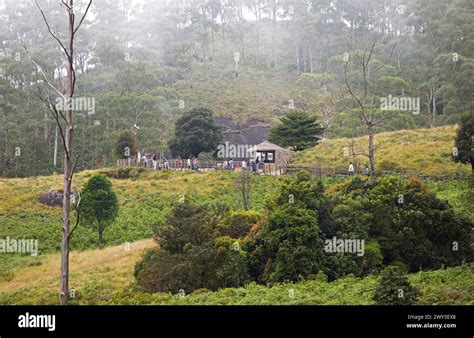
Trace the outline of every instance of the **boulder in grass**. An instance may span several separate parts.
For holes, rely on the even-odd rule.
[[[51,206],[61,206],[62,208],[63,200],[63,190],[48,190],[48,191],[42,194],[39,199],[39,202],[46,205]],[[71,193],[71,195],[77,196],[77,193],[74,189]]]

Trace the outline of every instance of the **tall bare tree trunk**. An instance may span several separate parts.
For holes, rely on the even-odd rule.
[[[374,147],[374,132],[373,127],[370,123],[367,127],[368,129],[368,140],[369,154],[370,168],[372,172],[375,171],[375,166]]]
[[[244,1],[240,0],[239,5],[239,14],[240,30],[239,34],[240,36],[239,41],[240,39],[240,63],[243,64],[245,55],[244,54],[244,37],[243,18],[243,2]]]
[[[45,122],[44,129],[44,142],[48,144],[49,146],[49,127],[47,122]],[[47,121],[48,115],[45,111],[44,118],[44,120]]]
[[[374,120],[371,113],[377,109],[374,105],[374,93],[370,92],[370,86],[373,82],[373,76],[381,69],[385,67],[387,63],[392,57],[395,46],[395,44],[391,50],[390,55],[386,61],[375,69],[369,77],[370,64],[374,50],[376,46],[376,40],[374,40],[370,47],[366,48],[361,52],[354,50],[353,51],[356,56],[355,60],[357,60],[355,65],[359,68],[363,79],[361,88],[358,89],[359,94],[357,95],[353,89],[347,77],[347,71],[349,63],[347,60],[344,69],[344,80],[349,93],[359,106],[361,117],[367,129],[368,143],[368,154],[361,154],[369,157],[371,171],[375,171],[374,142],[374,138],[375,128],[380,125],[385,121],[396,117],[395,113],[380,117]]]
[[[204,42],[204,59],[206,63],[208,60],[208,46],[207,31],[207,27],[204,27],[204,34],[203,38]]]
[[[271,68],[276,68],[276,19],[277,15],[276,10],[277,12],[276,0],[274,0],[272,11],[272,53],[271,64]]]
[[[211,35],[212,51],[212,58],[214,61],[215,55],[214,40],[214,27],[211,27]]]
[[[58,128],[56,125],[55,132],[54,150],[53,157],[53,163],[55,168],[57,167],[57,163],[58,145]]]
[[[67,59],[67,70],[66,93],[64,93],[53,85],[44,72],[40,71],[44,78],[46,83],[63,101],[64,116],[51,101],[43,98],[43,101],[53,115],[56,121],[57,128],[60,132],[64,150],[63,165],[63,209],[61,243],[61,264],[60,287],[60,305],[67,305],[69,296],[68,294],[69,284],[69,241],[73,231],[77,226],[79,219],[79,213],[74,228],[70,231],[71,186],[75,168],[75,162],[73,165],[72,156],[73,116],[72,115],[74,90],[76,78],[74,68],[74,38],[77,31],[85,18],[93,0],[89,0],[87,7],[77,26],[75,26],[74,0],[63,0],[61,4],[65,7],[68,15],[68,40],[65,45],[58,36],[53,32],[49,23],[43,11],[37,1],[34,0],[41,14],[50,34],[59,44]],[[65,122],[64,129],[60,122],[60,118],[64,118]],[[37,67],[41,69],[37,63],[30,57]]]
[[[260,24],[261,20],[260,15],[260,5],[258,2],[256,12],[257,13],[256,18],[257,16],[256,23],[256,63],[258,66],[259,62],[259,53],[260,45],[259,47],[260,41],[259,43],[260,35]]]
[[[63,166],[64,175],[63,190],[63,221],[61,247],[61,282],[60,305],[67,305],[68,301],[69,277],[69,237],[70,215],[70,200],[72,177],[71,150],[73,129],[72,118],[72,103],[74,88],[73,76],[74,70],[74,14],[72,10],[68,11],[69,22],[69,43],[67,48],[69,53],[69,60],[67,70],[67,74],[66,107],[65,148]],[[73,9],[73,0],[68,0],[68,5]]]

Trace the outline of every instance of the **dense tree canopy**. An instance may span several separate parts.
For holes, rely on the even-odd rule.
[[[103,244],[103,234],[107,226],[111,224],[116,218],[118,215],[119,208],[117,195],[113,189],[111,181],[104,175],[96,175],[92,177],[85,183],[81,193],[80,210],[80,215],[83,226],[90,226],[98,232],[99,238],[99,242]]]
[[[356,102],[350,98],[344,84],[344,64],[356,62],[355,52],[378,41],[373,57],[375,67],[385,63],[370,98],[374,106],[373,116],[379,116],[378,101],[384,97],[420,98],[420,114],[397,110],[396,117],[375,128],[375,132],[458,123],[461,115],[473,109],[474,52],[472,40],[474,4],[469,0],[451,0],[316,1],[310,0],[286,1],[194,1],[174,1],[158,0],[154,2],[94,0],[88,16],[76,37],[76,97],[95,99],[94,115],[84,111],[75,111],[75,151],[79,155],[78,170],[113,164],[118,154],[113,150],[122,131],[136,130],[136,146],[143,152],[169,152],[175,123],[186,111],[205,106],[216,114],[242,120],[253,118],[271,126],[292,109],[301,110],[317,118],[325,129],[322,136],[331,138],[360,136],[364,131]],[[51,38],[34,2],[7,0],[0,10],[0,172],[3,176],[28,176],[61,171],[61,165],[53,159],[62,157],[62,149],[55,155],[56,132],[55,121],[38,96],[48,97],[54,101],[58,94],[43,86],[43,77],[33,60],[58,87],[64,82],[63,71],[65,60],[56,49],[56,41]],[[47,17],[54,22],[54,31],[68,30],[66,20],[57,14],[61,5],[52,0],[38,0]],[[84,12],[86,0],[76,0],[77,12]],[[90,150],[89,140],[97,142],[97,154]],[[188,156],[199,149],[176,149]],[[361,84],[356,75],[349,70],[348,77]],[[233,58],[238,51],[237,65]]]
[[[379,304],[410,304],[416,301],[417,293],[406,280],[404,270],[411,272],[459,265],[473,260],[474,251],[470,245],[471,220],[456,214],[448,203],[439,199],[417,179],[404,180],[396,177],[375,178],[355,177],[326,190],[323,184],[310,174],[301,172],[285,179],[278,192],[267,201],[266,211],[259,214],[252,211],[234,211],[227,208],[185,202],[175,205],[164,223],[154,226],[154,237],[161,248],[150,252],[137,264],[135,275],[140,286],[147,292],[177,292],[184,287],[186,292],[202,288],[215,289],[232,286],[238,287],[252,281],[262,284],[297,282],[305,279],[334,280],[350,274],[360,277],[381,271],[385,267],[389,266],[382,274],[374,298]],[[398,293],[403,293],[403,299],[398,299]],[[332,243],[343,242],[332,248]]]
[[[125,131],[120,134],[117,141],[115,149],[116,156],[119,158],[128,158],[134,155],[134,135],[129,131]]]
[[[389,266],[383,270],[378,284],[374,293],[373,299],[377,305],[415,305],[421,292],[411,284],[406,276],[406,272],[398,266],[394,265],[395,266]]]
[[[214,117],[211,111],[207,109],[194,109],[186,113],[176,121],[175,136],[170,142],[169,147],[174,156],[180,156],[183,158],[196,157],[202,152],[212,152],[217,151],[217,147],[222,140],[222,134],[220,128],[215,125]]]
[[[455,147],[453,157],[455,161],[467,164],[471,164],[472,169],[474,172],[474,146],[473,142],[474,130],[474,111],[472,111],[464,115],[461,119],[460,127],[457,132],[455,143]]]
[[[301,151],[310,147],[314,146],[321,136],[323,129],[319,124],[315,117],[301,111],[290,111],[285,117],[281,118],[280,124],[272,128],[269,135],[269,140],[283,147],[290,147],[295,151]]]

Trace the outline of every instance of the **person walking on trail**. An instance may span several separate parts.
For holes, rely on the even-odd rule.
[[[147,168],[148,160],[146,156],[144,155],[143,154],[142,161],[145,169]]]
[[[370,169],[367,163],[366,166],[364,170],[364,174],[367,176],[370,176],[371,174]]]
[[[191,168],[191,160],[189,157],[187,160],[187,169],[190,170]]]
[[[225,161],[224,159],[223,165],[223,169],[228,170],[229,169],[228,164],[227,158]]]
[[[163,158],[163,168],[164,170],[168,170],[169,168],[169,163],[167,158],[166,157],[165,155]]]
[[[348,170],[349,175],[354,175],[354,167],[352,163],[353,162],[350,162]]]
[[[157,157],[155,153],[152,158],[152,162],[153,170],[156,171],[157,169]]]

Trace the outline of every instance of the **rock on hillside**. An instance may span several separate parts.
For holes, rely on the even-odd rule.
[[[42,194],[39,199],[39,202],[46,205],[51,206],[62,206],[63,204],[63,190],[48,190],[48,191]],[[75,196],[79,195],[78,194],[77,191],[74,190],[70,193]]]
[[[232,119],[228,117],[220,117],[216,119],[216,124],[222,127],[223,131],[223,136],[224,142],[228,142],[234,144],[258,144],[267,138],[268,133],[271,127],[263,120],[251,118],[241,123],[237,122]]]

